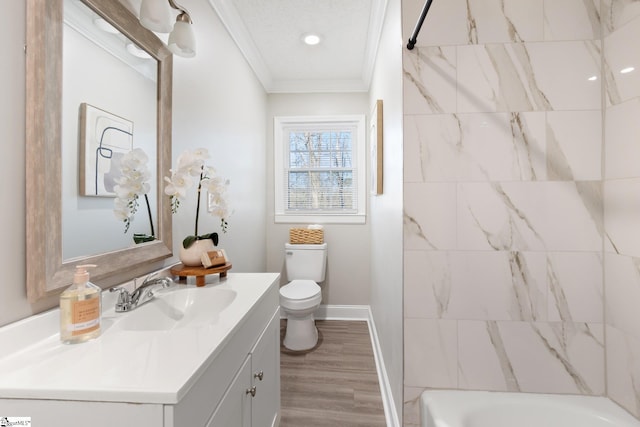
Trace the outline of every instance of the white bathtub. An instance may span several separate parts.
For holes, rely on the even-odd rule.
[[[469,391],[424,391],[421,396],[421,407],[422,427],[614,427],[640,427],[640,422],[610,400],[604,397],[540,394]]]

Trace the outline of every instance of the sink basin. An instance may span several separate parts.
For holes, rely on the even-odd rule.
[[[155,298],[139,307],[127,313],[123,313],[114,326],[118,329],[132,331],[160,331],[176,329],[187,327],[197,327],[215,324],[219,317],[220,313],[232,304],[236,297],[236,291],[229,289],[212,287],[208,288],[196,288],[179,286],[156,292]]]

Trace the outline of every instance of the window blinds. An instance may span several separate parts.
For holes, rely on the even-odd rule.
[[[352,213],[357,211],[357,176],[354,143],[355,127],[345,127],[319,128],[291,128],[284,134],[288,141],[286,153],[285,182],[286,208],[287,212],[329,212]]]

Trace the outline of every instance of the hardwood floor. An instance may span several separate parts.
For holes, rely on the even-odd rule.
[[[314,349],[303,352],[290,351],[281,345],[281,427],[369,427],[386,426],[381,396],[367,323],[363,321],[319,321],[315,321],[319,332],[319,341]],[[281,338],[284,337],[286,320],[281,320]]]

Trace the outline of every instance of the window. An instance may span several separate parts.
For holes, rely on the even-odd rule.
[[[364,116],[342,116],[322,117],[313,116],[309,117],[276,117],[274,123],[275,221],[279,222],[364,223],[366,201]]]

